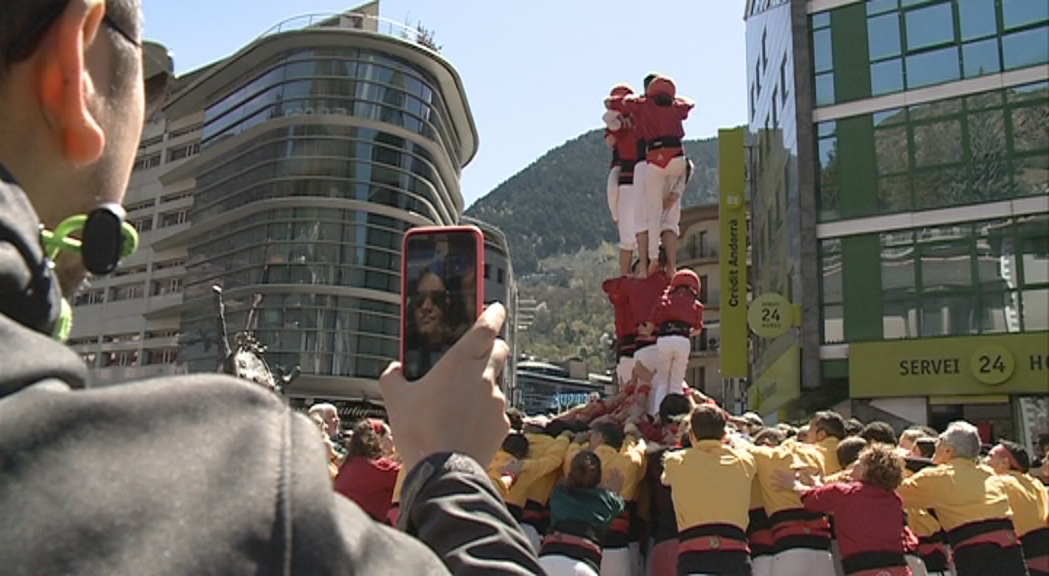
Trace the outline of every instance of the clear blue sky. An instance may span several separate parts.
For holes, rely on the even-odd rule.
[[[480,151],[463,173],[462,190],[467,206],[551,149],[601,124],[602,101],[613,84],[624,80],[639,88],[644,75],[654,70],[668,74],[676,79],[679,92],[698,101],[686,127],[689,138],[715,136],[717,128],[746,123],[746,86],[743,0],[668,0],[658,3],[636,0],[381,0],[381,17],[421,24],[434,31],[443,55],[456,66],[462,77],[480,136]],[[303,13],[344,11],[364,3],[351,0],[302,0],[295,2],[268,0],[145,0],[144,5],[146,37],[165,43],[174,53],[177,72],[182,74],[232,53],[278,22]],[[644,46],[659,47],[646,53]]]

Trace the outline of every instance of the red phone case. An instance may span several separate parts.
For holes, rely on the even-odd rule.
[[[408,313],[406,296],[408,280],[407,259],[409,242],[411,238],[421,235],[468,233],[475,237],[476,252],[474,256],[475,268],[475,297],[476,309],[474,315],[475,319],[480,316],[484,308],[484,237],[482,231],[474,226],[437,226],[435,227],[416,227],[407,231],[402,241],[400,304],[401,316],[399,323],[400,330],[399,347],[399,360],[403,366],[405,361],[406,345],[406,340],[404,331],[405,319]]]

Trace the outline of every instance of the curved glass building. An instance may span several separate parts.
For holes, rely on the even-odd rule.
[[[413,226],[457,224],[464,208],[459,186],[460,172],[477,151],[477,134],[462,83],[454,67],[422,40],[382,32],[374,3],[350,13],[319,20],[304,28],[286,30],[280,27],[205,70],[172,99],[165,111],[169,117],[200,116],[200,154],[160,177],[165,190],[191,187],[194,195],[186,229],[159,241],[159,249],[185,249],[184,292],[180,304],[150,313],[153,319],[177,314],[180,326],[179,359],[191,372],[216,370],[218,329],[211,286],[223,287],[230,333],[250,328],[267,348],[270,363],[303,371],[289,392],[298,397],[377,399],[376,379],[398,351],[401,240],[405,230]]]

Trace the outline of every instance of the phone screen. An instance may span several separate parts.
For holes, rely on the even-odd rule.
[[[479,229],[469,227],[450,228],[419,228],[409,231],[405,238],[403,249],[402,282],[401,358],[404,375],[409,380],[415,380],[426,374],[436,363],[474,323],[481,310],[482,295],[479,271],[483,270],[483,237]]]

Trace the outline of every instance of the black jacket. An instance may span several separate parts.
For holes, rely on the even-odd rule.
[[[477,462],[460,455],[434,455],[417,466],[405,481],[402,513],[403,533],[374,522],[353,503],[333,493],[318,431],[306,418],[290,411],[280,398],[254,384],[212,374],[164,378],[99,389],[83,389],[88,374],[77,354],[48,337],[57,319],[60,295],[39,246],[37,219],[23,192],[0,166],[0,573],[5,575],[326,574],[533,574],[541,573],[535,554]]]

